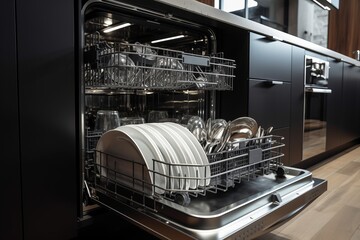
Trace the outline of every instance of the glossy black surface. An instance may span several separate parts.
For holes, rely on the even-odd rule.
[[[236,68],[234,72],[235,78],[233,82],[233,91],[224,91],[216,93],[218,97],[217,110],[217,115],[221,118],[228,120],[232,120],[242,116],[247,116],[248,112],[248,68],[248,59],[249,33],[245,31],[228,26],[227,28],[223,28],[217,32],[218,40],[218,51],[226,53],[226,57],[236,60]]]
[[[290,123],[290,104],[291,84],[285,82],[279,85],[269,83],[265,80],[261,80],[249,79],[249,110],[248,115],[256,120],[258,124],[265,128],[272,126],[276,128],[288,127]]]
[[[290,161],[289,164],[290,166],[301,161],[302,159],[302,150],[303,128],[304,96],[304,70],[305,58],[304,60],[305,49],[293,46],[292,49],[292,68],[291,76],[292,80],[291,89],[291,97],[290,99],[291,103],[290,124],[289,157]]]
[[[345,139],[344,138],[344,134],[342,128],[343,125],[342,120],[342,114],[341,114],[343,110],[342,103],[343,102],[338,100],[343,98],[342,83],[343,85],[343,68],[344,64],[343,62],[339,62],[333,59],[329,59],[330,66],[329,73],[329,87],[332,91],[332,93],[328,95],[327,122],[327,134],[326,149],[330,150],[339,146],[343,144]]]
[[[289,82],[291,81],[291,45],[278,41],[270,39],[262,35],[250,33],[249,61],[249,77],[252,78],[273,80],[277,80]]]
[[[16,44],[16,34],[15,1],[11,0],[6,0],[2,2],[2,8],[5,9],[0,16],[1,22],[5,23],[2,29],[2,36],[0,39],[0,62],[1,84],[2,93],[0,95],[1,106],[0,108],[1,114],[0,123],[2,127],[2,134],[0,142],[2,155],[0,159],[1,170],[0,179],[1,183],[0,212],[0,239],[22,239],[23,233],[22,227],[21,188],[21,180],[20,173],[21,169],[19,145],[19,127],[18,104],[18,94],[17,71],[16,63],[17,59]]]
[[[18,63],[19,103],[20,123],[20,142],[23,215],[24,239],[68,239],[76,235],[78,178],[77,167],[78,153],[76,137],[77,133],[77,94],[75,74],[75,40],[74,1],[68,0],[55,2],[42,0],[36,2],[16,0]]]
[[[344,63],[343,82],[343,88],[342,107],[343,111],[342,112],[342,117],[343,125],[342,123],[343,135],[343,142],[349,142],[354,140],[360,136],[359,131],[359,96],[360,84],[359,82],[360,68],[352,65],[353,64]]]

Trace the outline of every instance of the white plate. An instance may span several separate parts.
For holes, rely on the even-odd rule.
[[[162,134],[169,143],[175,153],[179,163],[184,164],[191,164],[189,157],[184,150],[180,144],[179,146],[179,137],[176,137],[176,136],[173,132],[169,131],[164,127],[163,123],[149,123],[149,125],[154,127],[160,134]],[[186,178],[185,185],[185,189],[192,188],[196,188],[196,181],[190,181],[190,179],[188,178],[195,176],[195,170],[192,168],[188,166],[183,166],[181,167],[184,178],[185,180]]]
[[[177,146],[179,147],[180,151],[182,151],[185,157],[185,163],[189,164],[190,165],[195,165],[198,163],[197,162],[194,155],[189,147],[186,142],[181,135],[176,132],[172,127],[170,127],[164,123],[157,123],[175,139],[176,139]],[[189,166],[189,173],[188,177],[193,178],[190,182],[190,188],[195,189],[199,186],[199,179],[200,177],[199,170],[198,166]]]
[[[149,170],[150,169],[154,172],[150,172],[150,176],[155,178],[154,185],[158,187],[155,188],[157,193],[164,193],[164,189],[166,189],[166,182],[167,178],[165,176],[167,175],[166,170],[166,165],[161,163],[165,161],[157,145],[148,134],[141,129],[137,128],[136,125],[127,125],[119,127],[124,132],[129,134],[129,135],[134,137],[137,142],[144,142],[150,151],[151,152],[144,156]],[[153,159],[159,160],[159,162],[153,161]],[[155,169],[153,169],[154,167],[155,165]]]
[[[159,149],[164,158],[164,161],[170,165],[164,164],[166,173],[166,175],[170,177],[167,179],[168,187],[171,189],[185,189],[185,181],[180,178],[175,177],[182,177],[183,175],[181,167],[177,165],[172,165],[179,163],[175,153],[172,148],[168,141],[165,139],[163,135],[159,133],[156,129],[148,124],[140,124],[136,125],[132,125],[132,127],[141,129],[147,133],[149,137],[151,137]]]
[[[144,192],[149,195],[154,195],[153,179],[153,175],[149,170],[153,170],[153,150],[148,145],[148,144],[142,135],[134,131],[129,133],[131,129],[124,129],[125,125],[104,133],[97,143],[96,150],[97,150],[96,163],[102,166],[100,173],[103,176],[116,181],[127,186]],[[155,184],[164,188],[165,188],[165,177],[156,177],[156,181]],[[155,171],[161,171],[166,172],[159,165],[155,165]],[[165,191],[159,188],[155,188],[156,193],[162,194]]]
[[[183,136],[183,137],[195,156],[198,164],[206,166],[207,167],[201,168],[203,167],[199,167],[201,180],[206,178],[205,182],[204,181],[200,181],[200,186],[204,186],[204,183],[206,182],[206,186],[210,184],[210,180],[211,174],[209,163],[207,156],[203,148],[196,138],[187,128],[182,126],[182,125],[176,123],[168,122],[167,125],[173,128],[178,130],[177,132]]]

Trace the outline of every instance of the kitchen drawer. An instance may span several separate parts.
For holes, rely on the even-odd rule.
[[[271,126],[275,128],[279,128],[288,127],[290,124],[290,102],[291,84],[286,82],[277,82],[277,84],[270,83],[272,81],[259,80],[255,80],[251,79],[249,82],[249,116],[255,118],[259,125],[265,128]]]
[[[290,82],[291,80],[291,45],[278,41],[270,39],[265,36],[253,33],[250,33],[249,61],[249,78],[254,78],[261,79],[278,80]]]

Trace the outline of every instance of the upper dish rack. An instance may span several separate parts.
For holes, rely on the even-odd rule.
[[[84,49],[84,80],[87,91],[103,89],[137,89],[146,90],[159,89],[170,90],[193,89],[216,90],[232,90],[233,86],[234,70],[236,66],[234,60],[223,58],[223,53],[219,53],[215,55],[205,56],[194,54],[137,43],[132,44],[128,43],[113,43],[101,42],[94,45],[89,46]]]

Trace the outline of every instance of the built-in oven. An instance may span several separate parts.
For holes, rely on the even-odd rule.
[[[305,57],[304,102],[304,106],[303,149],[303,160],[310,158],[323,152],[325,152],[326,148],[327,110],[327,96],[333,91],[328,88],[329,72],[329,62],[318,58],[306,55]]]

